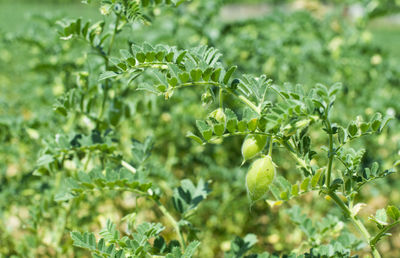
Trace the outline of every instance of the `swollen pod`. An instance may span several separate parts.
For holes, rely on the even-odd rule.
[[[269,191],[269,187],[273,181],[275,177],[276,171],[275,166],[272,160],[271,156],[267,155],[260,158],[254,161],[250,167],[246,177],[246,185],[247,191],[252,201],[255,201],[261,198]]]

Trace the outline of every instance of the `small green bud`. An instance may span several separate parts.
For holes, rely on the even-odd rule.
[[[226,118],[226,116],[222,108],[219,108],[210,113],[210,117],[214,118],[217,121],[221,124],[225,124]]]
[[[248,160],[256,156],[265,146],[267,141],[267,137],[264,135],[248,135],[245,139],[242,145],[242,149],[241,150],[244,161]]]

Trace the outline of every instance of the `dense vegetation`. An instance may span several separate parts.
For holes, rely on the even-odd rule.
[[[186,257],[399,257],[400,185],[395,167],[399,165],[400,74],[398,36],[391,45],[392,31],[380,39],[369,30],[374,19],[399,11],[398,1],[270,1],[265,15],[242,19],[233,12],[223,16],[221,10],[233,1],[163,1],[91,0],[79,5],[60,0],[61,5],[18,2],[4,6],[0,30],[0,257]],[[25,23],[19,23],[13,4],[19,8],[37,6]],[[349,16],[349,7],[354,4],[364,7],[362,15],[356,18]],[[42,12],[42,6],[66,9],[61,12]],[[372,27],[382,35],[386,32]]]

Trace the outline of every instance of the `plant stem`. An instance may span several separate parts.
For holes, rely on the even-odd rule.
[[[375,246],[376,242],[378,242],[381,237],[389,230],[398,224],[400,224],[400,220],[398,220],[388,226],[384,228],[370,241],[371,243],[371,245]]]
[[[332,191],[328,191],[327,193],[332,199],[342,210],[345,214],[345,215],[349,217],[353,223],[362,235],[365,240],[370,246],[372,254],[374,258],[380,258],[381,256],[377,249],[375,247],[371,239],[371,236],[361,220],[357,217],[358,216],[353,214],[344,202],[339,198],[337,194]]]
[[[115,37],[118,31],[119,17],[117,14],[115,21],[114,28],[107,53],[107,58],[105,58],[105,68],[107,71],[109,67],[109,60],[108,56],[111,54],[113,45],[115,40]],[[99,116],[99,120],[101,120],[103,116],[105,107],[105,103],[106,103],[109,86],[109,80],[107,79],[105,83],[105,86],[104,93]]]
[[[329,145],[327,177],[327,189],[326,194],[328,194],[336,204],[340,207],[347,217],[349,217],[353,223],[362,235],[365,240],[370,246],[372,254],[374,258],[381,258],[380,252],[376,249],[375,244],[379,238],[380,237],[396,224],[400,224],[400,221],[396,222],[391,225],[386,230],[382,230],[375,238],[371,240],[371,236],[370,234],[361,220],[357,215],[353,214],[349,208],[338,196],[335,192],[329,189],[332,170],[333,160],[334,156],[333,151],[333,136],[331,131],[332,129],[331,124],[327,118],[326,124],[329,134]],[[291,144],[286,141],[281,142],[281,143],[297,161],[303,168],[309,169],[305,161],[300,158]]]
[[[289,152],[292,156],[297,162],[299,165],[308,171],[311,176],[312,174],[312,170],[310,166],[304,161],[306,160],[301,159],[297,154],[297,153],[294,149],[292,145],[287,141],[283,141],[281,142],[280,142]]]
[[[232,90],[228,88],[224,85],[220,83],[216,82],[207,81],[204,81],[200,82],[195,82],[183,83],[177,86],[173,87],[173,89],[186,88],[184,87],[196,86],[213,85],[219,87],[220,89],[220,95],[219,99],[221,108],[222,106],[222,94],[223,90],[224,90],[230,94],[237,98],[252,109],[259,115],[261,114],[260,108],[257,106],[251,101],[244,96],[243,95],[239,95]],[[156,62],[154,63],[148,64],[144,64],[136,65],[135,68],[146,68],[155,66],[155,65],[160,67],[160,69],[162,65],[166,65],[170,63],[160,62]]]
[[[186,244],[178,223],[168,211],[161,203],[160,201],[156,200],[155,201],[158,206],[160,210],[168,220],[169,220],[177,234],[180,245],[183,249],[186,249]]]
[[[84,171],[87,172],[88,165],[90,161],[92,152],[89,151],[89,152],[86,157],[86,160],[84,166]]]
[[[381,256],[378,251],[372,243],[371,245],[371,236],[362,221],[358,218],[356,214],[353,214],[347,205],[339,198],[335,192],[330,190],[330,186],[332,170],[334,154],[333,144],[333,140],[332,127],[328,117],[326,117],[326,125],[329,136],[329,143],[328,160],[327,175],[327,179],[326,186],[328,190],[328,194],[342,210],[351,220],[356,227],[362,235],[366,242],[369,244],[374,258],[380,258]]]
[[[119,19],[120,19],[119,15],[117,15],[115,20],[115,24],[111,40],[110,41],[108,50],[107,55],[110,55],[112,50],[113,45],[115,40],[115,37],[118,31]]]
[[[259,107],[258,107],[251,101],[244,96],[243,95],[239,95],[230,89],[225,87],[226,86],[216,82],[207,81],[203,82],[194,82],[184,83],[174,87],[174,89],[176,89],[193,86],[204,85],[213,85],[219,87],[219,88],[224,90],[230,94],[237,98],[252,109],[258,114],[260,115],[261,112]]]
[[[223,90],[224,89],[220,88],[219,93],[219,107],[222,108],[223,108]]]
[[[251,108],[258,114],[260,115],[261,112],[260,112],[259,108],[255,105],[249,100],[244,96],[243,95],[239,95],[239,96],[233,93],[230,93],[237,97],[243,102],[249,106]]]
[[[326,122],[329,135],[329,144],[328,161],[327,176],[327,180],[326,185],[329,190],[330,187],[331,177],[333,161],[334,156],[333,153],[333,136],[331,130],[332,130],[331,125],[329,120],[327,118]]]
[[[54,246],[57,251],[57,256],[55,257],[62,257],[62,251],[61,242],[63,235],[64,237],[64,232],[66,228],[68,220],[69,217],[72,210],[72,207],[74,203],[74,200],[70,200],[67,205],[64,211],[64,213],[60,219],[59,223],[59,227],[56,233],[55,242],[54,240],[55,244]]]
[[[268,155],[271,156],[272,155],[272,151],[273,147],[272,149],[273,145],[273,137],[271,137],[273,136],[269,137],[269,146]]]
[[[128,163],[126,161],[122,160],[121,163],[122,166],[134,174],[136,173],[136,169]]]

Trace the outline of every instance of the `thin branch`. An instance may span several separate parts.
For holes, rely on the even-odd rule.
[[[180,231],[180,227],[178,223],[174,218],[168,211],[161,203],[160,201],[156,200],[154,200],[160,210],[168,220],[169,220],[175,231],[178,236],[178,240],[180,244],[180,246],[184,249],[186,249],[186,245],[182,232]]]

